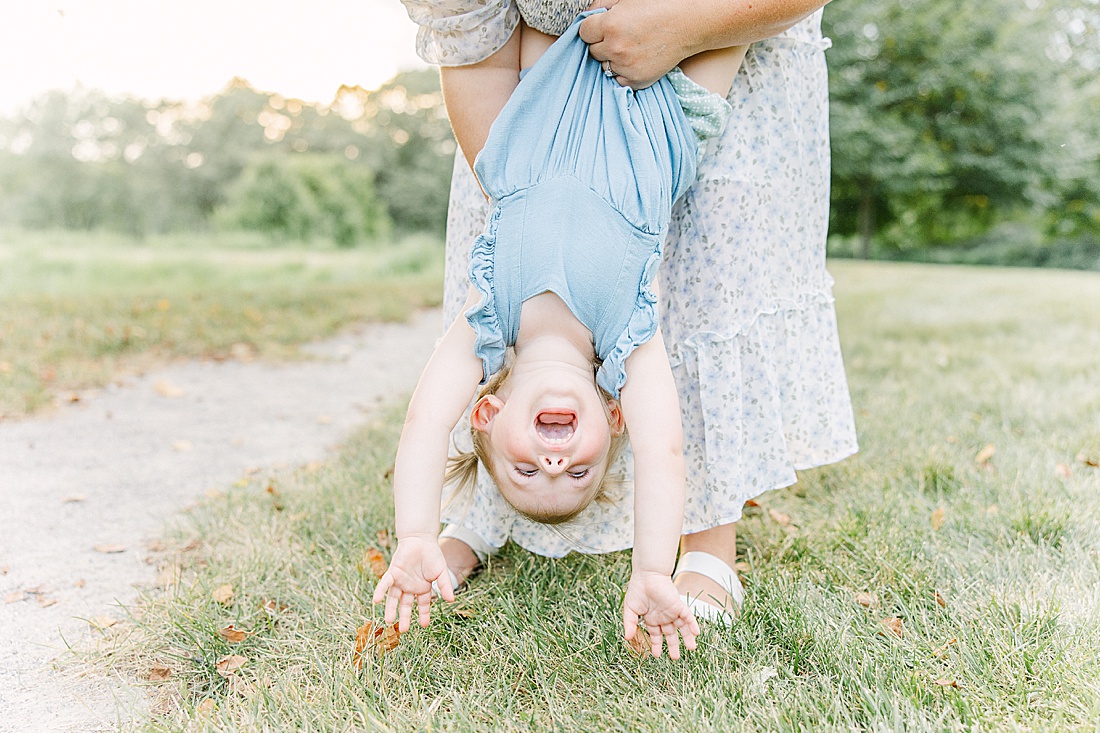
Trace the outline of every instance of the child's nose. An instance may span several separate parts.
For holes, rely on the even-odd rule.
[[[568,459],[563,456],[542,456],[541,460],[544,470],[552,476],[558,475],[565,471],[568,467]]]

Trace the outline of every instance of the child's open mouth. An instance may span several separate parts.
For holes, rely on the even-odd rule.
[[[538,414],[535,423],[536,430],[540,437],[549,444],[564,444],[569,442],[575,431],[576,415],[572,412],[554,412],[546,411]]]

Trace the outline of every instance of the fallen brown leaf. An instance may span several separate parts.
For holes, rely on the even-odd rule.
[[[229,642],[234,643],[238,643],[243,641],[254,632],[236,629],[234,624],[230,624],[218,630],[219,636]]]
[[[1060,463],[1055,466],[1055,474],[1059,477],[1065,479],[1069,479],[1072,475],[1072,471],[1070,467],[1065,464]]]
[[[57,604],[58,603],[57,599],[45,597],[40,595],[36,599],[39,606],[43,608],[47,608]]]
[[[9,604],[24,601],[27,594],[23,591],[14,591],[7,593],[4,597],[4,603]]]
[[[933,656],[939,657],[945,654],[949,647],[956,643],[957,643],[957,638],[951,638],[945,643],[939,647],[933,652]]]
[[[100,615],[89,619],[88,623],[95,628],[102,630],[109,628],[119,623],[119,619],[104,615]]]
[[[71,392],[66,395],[65,400],[70,403],[77,403],[81,402],[82,396],[76,392]]]
[[[225,679],[233,672],[242,667],[248,660],[248,658],[240,655],[227,655],[216,661],[216,672]]]
[[[389,626],[376,626],[369,621],[357,629],[353,658],[353,664],[356,670],[361,670],[363,662],[363,657],[368,647],[373,645],[375,653],[380,656],[386,652],[390,651],[398,646],[400,634],[396,623]]]
[[[879,632],[885,634],[889,633],[900,638],[904,635],[903,623],[901,618],[897,617],[889,617],[881,620],[880,623],[884,628]]]
[[[197,538],[193,538],[185,544],[179,548],[178,552],[184,553],[192,551],[200,547],[201,545],[201,540]]]
[[[259,605],[260,610],[262,610],[270,614],[279,613],[287,611],[289,607],[287,604],[281,603],[271,599],[262,599]]]
[[[388,529],[384,528],[378,531],[376,535],[379,545],[385,549],[390,549],[391,545],[391,537]]]
[[[933,531],[938,531],[943,526],[945,519],[945,510],[943,507],[939,507],[933,511],[930,518],[931,527]]]
[[[157,682],[166,680],[170,678],[172,674],[172,670],[168,667],[160,663],[155,663],[145,675],[145,679],[149,681]]]
[[[387,480],[393,477],[395,470],[395,464],[391,464],[383,473],[383,479]]]
[[[1075,457],[1077,461],[1091,467],[1100,467],[1100,459],[1090,455],[1083,451],[1081,451]]]
[[[269,482],[265,489],[266,493],[271,496],[273,508],[277,511],[281,511],[285,508],[282,502],[280,493],[273,482]]]
[[[162,540],[151,540],[144,545],[146,549],[151,552],[164,552],[167,548],[166,543]]]
[[[945,687],[958,688],[959,686],[956,681],[942,678],[934,680],[933,684],[938,686]]]
[[[158,395],[169,398],[176,398],[182,396],[184,393],[182,389],[175,385],[167,381],[162,380],[154,383],[154,390]]]
[[[105,554],[115,554],[125,552],[127,548],[122,544],[114,544],[106,543],[93,546],[93,549],[97,552]]]
[[[995,444],[989,443],[977,453],[975,457],[975,462],[979,464],[987,463],[992,459],[996,452]]]
[[[215,589],[212,593],[213,600],[223,605],[227,605],[232,601],[234,594],[234,589],[232,585],[228,584],[225,584]]]
[[[791,517],[787,514],[774,509],[769,509],[768,514],[773,520],[782,526],[789,526],[791,523]]]
[[[644,658],[652,656],[652,652],[650,644],[650,637],[646,628],[639,625],[635,633],[629,642],[629,646],[634,653],[640,657]]]
[[[369,547],[365,552],[360,564],[361,569],[366,572],[367,571],[377,579],[379,579],[384,575],[388,568],[388,564],[385,559],[380,550],[374,547]]]
[[[462,618],[467,619],[477,616],[477,611],[472,608],[466,607],[464,608],[458,608],[453,610],[454,614]]]
[[[744,505],[746,507],[760,507],[759,503],[753,499],[747,499]]]
[[[943,595],[937,590],[934,595],[935,600],[938,605],[943,608],[946,608],[946,601]]]
[[[857,592],[855,595],[855,599],[858,604],[866,608],[875,608],[878,604],[877,598],[874,594],[867,592]]]

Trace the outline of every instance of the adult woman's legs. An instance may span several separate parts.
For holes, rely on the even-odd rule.
[[[681,554],[698,551],[709,553],[720,559],[732,568],[736,560],[736,523],[730,523],[696,533],[682,535],[680,545]],[[674,582],[681,594],[685,594],[723,608],[730,613],[736,613],[737,606],[727,592],[714,580],[694,572],[683,572],[678,575]]]

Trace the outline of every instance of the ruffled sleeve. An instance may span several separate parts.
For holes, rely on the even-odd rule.
[[[596,377],[598,385],[613,397],[618,398],[627,378],[625,362],[635,349],[650,340],[657,331],[658,323],[657,299],[651,288],[662,259],[662,243],[658,238],[654,251],[647,261],[639,284],[637,296],[626,327],[618,336],[610,350],[606,351]]]
[[[417,53],[425,62],[446,66],[459,66],[472,64],[483,60],[501,48],[513,33],[519,21],[519,12],[514,0],[402,0],[410,17],[419,27],[416,44]]]
[[[484,233],[478,236],[472,247],[468,272],[469,280],[481,297],[479,303],[466,311],[465,316],[475,333],[475,353],[482,362],[483,370],[482,384],[486,383],[489,377],[503,367],[506,351],[506,343],[503,330],[497,313],[494,283],[494,252],[501,209],[495,207]]]

